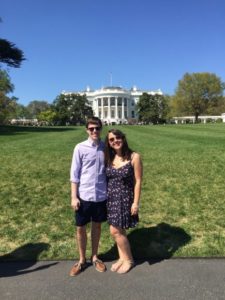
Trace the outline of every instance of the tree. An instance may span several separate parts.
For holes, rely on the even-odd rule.
[[[37,118],[37,117],[40,113],[49,109],[50,108],[50,104],[46,101],[42,101],[34,100],[30,102],[27,106],[27,110],[30,117],[31,118]]]
[[[84,124],[87,118],[94,115],[91,107],[88,102],[86,95],[72,94],[64,95],[66,94],[62,94],[57,97],[53,103],[57,116],[56,118],[59,125],[74,124],[72,125],[80,124]]]
[[[7,123],[9,118],[10,118],[15,111],[16,103],[16,98],[12,97],[12,98],[7,97],[6,94],[13,91],[14,87],[10,80],[10,78],[7,72],[3,70],[0,70],[0,125],[3,124]]]
[[[56,112],[51,109],[46,110],[41,112],[40,113],[37,117],[37,118],[39,122],[44,122],[48,124],[46,125],[54,125],[57,115]]]
[[[4,124],[7,123],[8,119],[15,113],[16,109],[16,100],[18,100],[14,97],[10,98],[5,95],[9,93],[9,92],[13,92],[14,88],[14,86],[11,82],[10,78],[8,74],[5,70],[1,70],[1,64],[0,66],[0,124]],[[5,39],[0,39],[0,64],[3,63],[10,67],[13,67],[18,68],[25,59],[23,52],[23,51],[18,48],[11,42]],[[2,22],[2,20],[0,17],[0,22]]]
[[[165,121],[166,116],[168,109],[167,98],[162,95],[158,94],[153,95],[145,93],[143,93],[139,100],[137,104],[137,109],[139,121],[141,121],[145,123],[151,123],[155,124],[160,123]]]
[[[0,125],[6,124],[12,115],[15,111],[16,104],[15,100],[8,97],[2,92],[0,90]]]
[[[22,105],[23,104],[16,103],[15,111],[13,115],[13,118],[18,119],[24,118],[28,118],[29,120],[30,116],[26,106]]]
[[[219,77],[212,73],[191,73],[193,74],[186,73],[183,77],[178,83],[178,86],[174,98],[174,102],[173,106],[177,111],[178,115],[190,114],[195,116],[195,122],[198,122],[198,118],[201,114],[209,112],[216,108],[221,100],[223,95],[223,91],[225,86]]]
[[[25,60],[24,54],[23,51],[16,47],[15,44],[5,39],[0,39],[0,62],[3,63],[7,64],[10,68],[11,67],[19,68],[23,60]]]
[[[8,94],[9,92],[13,92],[14,88],[14,86],[11,82],[10,78],[8,74],[5,70],[1,70],[0,68],[0,92],[5,93],[3,94]]]

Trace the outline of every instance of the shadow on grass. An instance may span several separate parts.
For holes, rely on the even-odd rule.
[[[76,130],[76,127],[71,127],[61,126],[63,127],[58,126],[50,127],[52,126],[47,127],[43,127],[27,126],[0,126],[0,135],[9,135],[22,134],[32,132],[60,132],[65,131]]]
[[[148,228],[135,229],[128,234],[128,237],[133,255],[138,264],[148,261],[149,264],[153,264],[172,257],[175,252],[181,247],[185,245],[190,242],[191,236],[185,232],[182,228],[174,226],[165,223],[161,223],[156,226]],[[114,260],[118,258],[118,253],[115,244],[109,251],[101,255],[102,260]]]
[[[42,270],[50,267],[56,264],[58,264],[58,262],[56,262],[44,265],[41,266],[33,269],[28,269],[30,268],[36,263],[41,252],[48,250],[50,246],[46,243],[28,243],[5,255],[1,256],[0,257],[0,277],[7,277],[20,275],[33,272],[36,271]]]

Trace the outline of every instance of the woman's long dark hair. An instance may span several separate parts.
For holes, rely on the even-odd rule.
[[[127,142],[126,137],[124,133],[117,129],[110,129],[107,134],[107,135],[105,139],[105,162],[106,166],[111,166],[114,159],[116,153],[115,152],[111,147],[108,140],[109,133],[111,133],[115,135],[116,137],[121,138],[123,142],[122,151],[122,159],[125,160],[131,160],[131,156],[133,152],[129,147]]]

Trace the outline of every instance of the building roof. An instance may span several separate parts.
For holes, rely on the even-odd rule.
[[[106,87],[104,87],[103,90],[124,90],[122,87],[110,86]]]

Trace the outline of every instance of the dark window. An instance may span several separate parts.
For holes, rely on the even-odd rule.
[[[114,118],[115,118],[115,115],[114,110],[111,110],[111,117]]]
[[[110,106],[115,106],[115,97],[111,97],[110,100]]]

